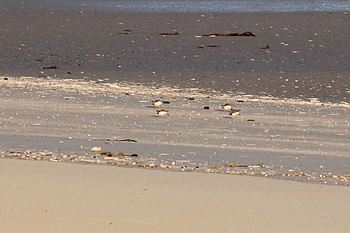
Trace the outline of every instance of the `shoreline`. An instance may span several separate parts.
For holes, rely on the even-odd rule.
[[[13,9],[32,10],[32,9],[46,11],[54,11],[58,12],[63,11],[80,12],[78,11],[89,12],[93,11],[98,12],[108,12],[123,13],[127,12],[136,13],[157,13],[161,12],[166,13],[237,13],[282,12],[345,12],[350,10],[348,4],[340,1],[334,1],[324,4],[320,4],[316,1],[311,1],[304,3],[297,1],[286,4],[281,1],[265,1],[264,4],[258,4],[253,1],[246,1],[243,3],[239,1],[214,2],[208,1],[203,1],[200,3],[195,4],[191,2],[182,3],[181,1],[148,1],[144,4],[140,5],[137,1],[123,1],[115,0],[107,2],[93,1],[86,3],[85,1],[75,0],[68,2],[60,0],[53,2],[48,2],[42,0],[23,2],[19,0],[4,0],[5,3],[0,4],[0,7]]]
[[[59,232],[189,232],[342,232],[350,227],[348,206],[350,190],[349,96],[350,54],[349,49],[350,27],[349,15],[344,12],[242,13],[224,14],[218,13],[168,14],[45,11],[2,9],[0,11],[0,29],[3,33],[0,42],[0,146],[1,194],[0,226],[3,231],[16,233]],[[250,31],[255,37],[213,37],[203,36],[212,33],[232,33]],[[159,117],[152,102],[158,98],[169,102],[161,107],[169,111],[169,117]],[[234,119],[220,107],[228,102],[241,111]],[[16,1],[0,2],[0,8],[7,4],[16,5]],[[158,34],[175,32],[180,35],[163,36]]]
[[[337,104],[323,103],[316,99],[307,101],[284,99],[276,99],[266,96],[236,95],[230,94],[224,95],[214,92],[209,95],[200,89],[173,89],[169,87],[159,88],[127,83],[106,83],[87,80],[69,80],[29,78],[8,78],[8,80],[0,80],[1,100],[3,107],[0,124],[2,139],[0,146],[2,158],[110,165],[124,167],[135,167],[175,171],[256,176],[297,180],[305,182],[342,185],[349,186],[349,173],[348,166],[350,159],[348,152],[349,143],[346,139],[349,125],[347,117],[350,108],[350,104]],[[151,101],[157,98],[169,100],[171,104],[163,107],[169,111],[170,117],[159,117]],[[241,110],[241,114],[233,119],[219,106],[228,101]],[[121,156],[117,153],[135,154],[137,157]],[[90,150],[94,147],[102,147],[97,153]],[[207,110],[202,106],[209,106]]]

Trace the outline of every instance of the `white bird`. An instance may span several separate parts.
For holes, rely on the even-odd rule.
[[[229,114],[230,116],[231,114],[232,119],[239,115],[240,110],[238,109],[230,109]]]
[[[152,101],[152,102],[155,107],[158,108],[162,105],[163,105],[163,101],[159,99],[158,99],[154,101]]]
[[[168,111],[169,110],[165,110],[163,109],[161,110],[157,110],[157,113],[160,117],[165,116],[169,116]]]
[[[225,103],[227,104],[223,104],[222,107],[225,111],[228,111],[232,109],[232,107],[230,103]]]

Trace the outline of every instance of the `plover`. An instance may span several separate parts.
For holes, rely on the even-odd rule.
[[[157,108],[159,108],[162,104],[163,106],[163,101],[159,99],[158,99],[154,101],[152,101],[152,104]]]
[[[161,110],[157,110],[157,113],[160,117],[165,116],[169,116],[168,111],[169,110],[165,110],[163,109]]]
[[[238,109],[230,109],[229,114],[229,116],[230,114],[232,118],[234,118],[239,115],[240,110]]]
[[[232,109],[232,107],[230,103],[225,103],[227,104],[223,104],[222,107],[225,111],[228,111]]]

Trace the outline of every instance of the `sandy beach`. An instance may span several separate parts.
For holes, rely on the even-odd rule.
[[[350,196],[350,189],[346,187],[311,185],[301,183],[250,177],[227,176],[197,173],[179,173],[98,166],[11,160],[1,159],[0,163],[1,169],[1,197],[0,224],[3,232],[75,232],[79,231],[90,232],[228,232],[236,231],[249,232],[255,231],[264,232],[345,232],[349,227],[349,212],[347,206]]]
[[[150,13],[82,11],[67,10],[61,1],[41,6],[39,1],[4,1],[0,3],[0,143],[1,196],[0,225],[1,232],[219,232],[345,232],[350,226],[347,204],[350,198],[350,156],[349,51],[350,21],[348,12],[236,13]],[[234,118],[221,106],[229,102],[240,113]],[[165,102],[158,108],[152,104],[157,98]],[[166,109],[168,114],[160,117],[156,110]]]
[[[185,232],[190,230],[197,232],[257,231],[264,232],[341,232],[349,227],[347,202],[349,198],[349,165],[348,116],[349,106],[345,104],[328,105],[315,100],[307,102],[250,96],[208,95],[193,89],[152,88],[140,85],[99,83],[80,80],[63,80],[31,78],[2,78],[0,82],[1,93],[0,100],[2,106],[0,122],[1,176],[1,227],[4,232],[75,232],[79,230],[86,232]],[[168,106],[169,116],[159,117],[151,101],[156,97],[170,101]],[[220,107],[226,100],[242,109],[241,115],[233,119]],[[90,151],[95,147],[112,154]]]
[[[180,170],[235,174],[247,174],[281,178],[299,179],[310,182],[348,185],[349,167],[349,104],[331,104],[323,103],[316,99],[305,101],[289,99],[284,100],[263,96],[204,93],[199,89],[174,89],[170,87],[159,88],[127,83],[104,83],[81,80],[30,78],[4,78],[0,82],[1,93],[0,98],[3,108],[1,116],[1,133],[2,139],[0,146],[3,152],[3,157],[23,159],[96,163],[126,166],[138,166],[162,168],[166,170]],[[226,103],[231,103],[236,109],[240,109],[240,115],[233,118],[221,106]],[[115,159],[107,156],[119,153],[139,155],[126,161],[117,155]],[[152,103],[156,98],[169,102],[157,108]],[[167,109],[169,116],[162,117],[157,114],[158,109]],[[96,151],[90,151],[95,147],[100,149]]]

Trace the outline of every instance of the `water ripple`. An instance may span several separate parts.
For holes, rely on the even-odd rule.
[[[350,8],[350,1],[293,1],[281,0],[277,1],[275,0],[263,1],[245,0],[241,1],[231,0],[201,1],[197,0],[187,1],[186,0],[182,1],[180,0],[176,1],[148,0],[119,1],[113,0],[115,1],[90,1],[80,5],[88,10],[115,11],[144,12],[181,12],[185,13],[192,12],[240,12],[285,12],[308,11],[328,12],[333,11],[348,11]]]

